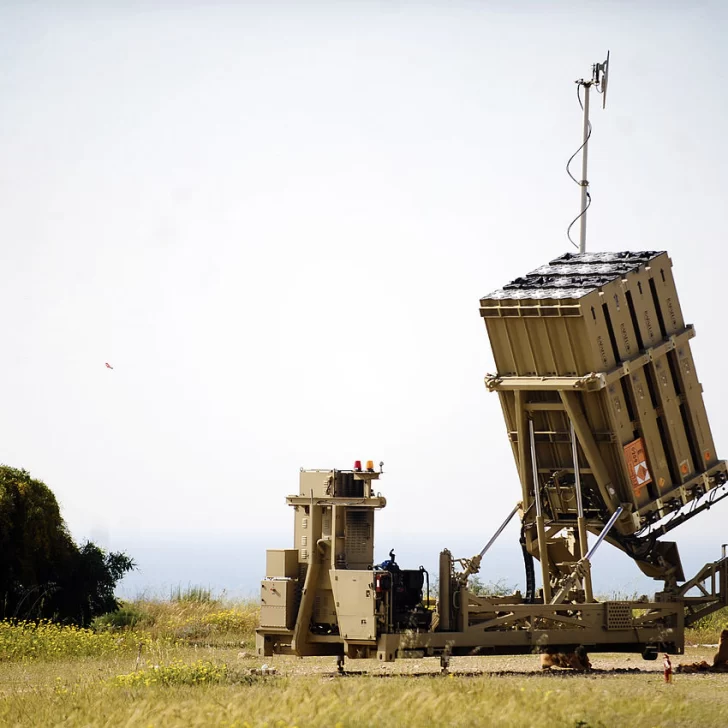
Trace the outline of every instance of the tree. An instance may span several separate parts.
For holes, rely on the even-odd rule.
[[[115,610],[119,606],[113,594],[116,585],[123,575],[134,568],[134,561],[124,553],[107,553],[91,542],[77,546],[68,531],[54,494],[43,482],[32,478],[27,471],[0,465],[0,618],[52,619],[64,622],[86,625],[96,616]]]

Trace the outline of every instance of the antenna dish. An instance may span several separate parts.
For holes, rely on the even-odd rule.
[[[596,64],[596,81],[600,88],[603,100],[603,109],[605,108],[608,83],[609,61],[609,51],[608,51],[606,60],[600,64]],[[601,78],[599,77],[601,72]]]

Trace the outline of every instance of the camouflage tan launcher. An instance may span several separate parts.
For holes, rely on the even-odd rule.
[[[551,522],[575,519],[574,469],[570,423],[576,432],[585,515],[601,523],[621,505],[625,509],[615,531],[628,537],[726,481],[726,464],[717,456],[690,347],[694,327],[685,323],[672,274],[672,263],[666,252],[568,253],[482,298],[480,302],[498,373],[486,376],[486,386],[499,395],[522,486],[524,509],[533,503],[533,465],[528,435],[533,428],[539,487]]]
[[[728,605],[728,555],[707,564],[686,582],[676,544],[660,537],[728,495],[725,463],[717,459],[689,346],[694,329],[684,323],[672,276],[670,258],[663,252],[566,255],[480,300],[498,371],[485,381],[500,397],[522,488],[513,509],[480,552],[469,558],[454,557],[448,548],[439,553],[437,587],[425,568],[401,568],[392,548],[386,561],[375,560],[374,537],[375,513],[387,504],[375,486],[383,471],[356,460],[353,470],[301,470],[299,492],[286,499],[295,512],[292,547],[267,551],[266,577],[261,583],[261,623],[256,633],[256,654],[335,655],[341,672],[346,658],[373,658],[385,663],[400,657],[438,656],[445,671],[451,656],[540,652],[551,665],[561,652],[587,666],[586,651],[631,651],[653,661],[660,652],[683,654],[686,627]],[[630,555],[645,573],[664,582],[652,599],[602,601],[593,598],[592,558],[604,539]],[[502,596],[477,594],[469,588],[492,544],[518,513],[525,569],[525,590]],[[540,560],[541,586],[537,588],[534,558]]]

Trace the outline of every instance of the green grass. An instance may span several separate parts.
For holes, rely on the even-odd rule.
[[[636,674],[541,674],[536,656],[454,658],[451,676],[440,676],[438,660],[405,660],[385,665],[370,661],[347,661],[347,669],[363,674],[337,677],[333,658],[254,657],[252,647],[258,612],[256,603],[212,599],[140,600],[125,605],[120,624],[99,624],[97,632],[50,626],[0,625],[0,726],[205,726],[286,728],[312,726],[348,728],[362,726],[474,726],[594,728],[670,728],[674,726],[725,726],[728,713],[728,674],[676,675],[673,685],[663,683],[660,662],[644,662],[637,656],[591,655],[595,668],[624,667],[640,668]],[[692,642],[715,643],[728,615],[725,609],[687,635]],[[684,658],[673,658],[673,664],[711,658],[714,650],[692,648]],[[277,675],[261,677],[250,672],[265,662],[277,669]],[[471,676],[456,674],[465,671],[483,673]]]
[[[0,667],[0,679],[4,696],[0,701],[0,725],[123,726],[261,726],[277,727],[332,726],[486,726],[591,728],[703,726],[724,726],[728,705],[728,675],[677,676],[674,683],[666,686],[659,672],[632,675],[566,676],[529,675],[460,677],[456,675],[424,677],[367,675],[341,678],[333,676],[333,664],[329,660],[328,673],[294,674],[302,668],[290,658],[275,661],[283,676],[241,681],[244,670],[235,656],[219,654],[208,663],[193,661],[193,654],[178,653],[178,659],[189,668],[173,674],[166,666],[167,680],[146,682],[154,667],[124,673],[118,658],[51,666],[38,664],[31,670],[5,664]],[[140,675],[128,683],[114,675]],[[237,675],[231,675],[231,666],[221,658],[236,662]],[[206,669],[216,677],[201,681]],[[320,661],[312,660],[313,669],[321,668]]]
[[[208,597],[202,598],[187,598],[165,601],[143,597],[132,602],[124,603],[118,611],[95,620],[92,627],[99,632],[123,633],[129,628],[139,631],[153,639],[166,639],[190,645],[209,645],[253,647],[255,639],[255,631],[259,618],[259,607],[257,603],[249,600],[237,601]]]
[[[203,600],[184,599],[166,602],[154,600],[139,600],[130,605],[140,616],[138,624],[154,639],[165,638],[192,645],[205,645],[238,646],[252,648],[255,640],[254,632],[259,620],[259,608],[257,602],[247,601],[228,601],[215,599]]]
[[[179,585],[171,589],[170,596],[170,600],[174,602],[193,602],[208,603],[214,601],[212,590],[198,585],[189,585],[185,588]]]

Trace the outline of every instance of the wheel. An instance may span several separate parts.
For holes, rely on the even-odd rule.
[[[649,661],[655,661],[658,656],[658,647],[653,645],[649,645],[644,648],[642,655],[642,659]]]

